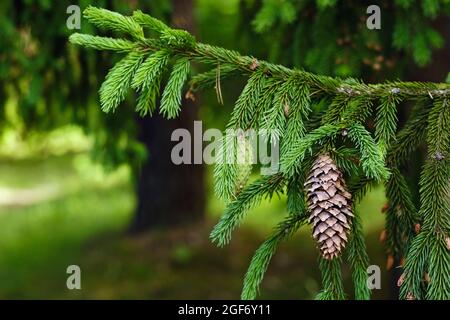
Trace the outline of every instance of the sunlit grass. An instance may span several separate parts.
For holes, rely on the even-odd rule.
[[[73,259],[82,249],[82,245],[90,238],[104,232],[111,232],[122,229],[128,223],[134,204],[133,193],[128,181],[128,170],[122,168],[112,174],[106,175],[100,167],[91,163],[86,154],[50,158],[46,160],[20,160],[0,162],[0,186],[19,192],[27,187],[28,193],[38,192],[46,185],[55,185],[57,194],[36,204],[27,204],[28,199],[21,199],[20,206],[14,203],[0,207],[0,224],[2,228],[0,235],[0,297],[5,296],[24,297],[46,291],[48,278],[64,279],[66,266],[77,263]]]
[[[46,132],[32,131],[24,135],[21,131],[16,128],[2,128],[0,139],[0,158],[14,160],[36,158],[45,158],[49,156],[60,156],[69,153],[79,153],[88,151],[92,145],[92,138],[87,136],[79,126],[71,125],[66,125]]]
[[[93,164],[87,154],[80,154],[30,160],[0,161],[0,187],[16,190],[40,188],[44,185],[51,184],[59,186],[55,197],[32,204],[16,205],[0,207],[0,298],[209,298],[238,298],[243,276],[254,251],[272,229],[286,215],[285,198],[274,197],[271,202],[266,201],[249,213],[241,228],[234,233],[232,244],[224,249],[215,248],[209,241],[207,234],[225,207],[211,192],[208,196],[208,218],[205,226],[193,226],[153,233],[134,239],[126,236],[126,231],[133,213],[135,199],[128,170],[125,166],[112,173],[105,173],[99,165]],[[312,298],[320,283],[317,268],[307,267],[316,265],[316,251],[307,226],[294,239],[282,245],[271,266],[264,284],[262,298]],[[382,188],[377,187],[358,205],[371,243],[377,242],[375,233],[381,228],[383,216],[378,212],[384,200]],[[83,291],[69,291],[65,286],[67,265],[79,264],[83,273]],[[378,245],[376,263],[382,263],[382,250]],[[210,283],[222,289],[212,289]],[[347,272],[344,277],[349,281],[349,276]],[[211,183],[210,173],[207,180]],[[182,291],[187,286],[191,289]]]

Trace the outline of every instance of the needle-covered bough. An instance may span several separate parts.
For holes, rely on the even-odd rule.
[[[389,254],[399,260],[404,259],[403,274],[400,278],[401,298],[416,299],[450,299],[450,242],[449,165],[450,113],[449,102],[450,86],[446,84],[396,81],[377,84],[366,84],[354,79],[341,79],[313,74],[303,70],[291,69],[218,47],[200,43],[188,32],[171,28],[151,16],[138,11],[129,16],[89,6],[83,16],[99,28],[117,33],[120,39],[76,33],[69,38],[72,43],[100,50],[121,52],[125,56],[111,69],[100,89],[101,108],[106,112],[114,111],[125,98],[130,87],[137,92],[136,111],[145,116],[155,114],[160,88],[164,87],[160,100],[159,112],[170,120],[180,113],[182,94],[192,98],[196,90],[214,87],[221,101],[220,82],[235,76],[245,76],[247,82],[235,104],[227,129],[264,129],[271,134],[267,143],[278,143],[280,147],[280,164],[278,172],[262,176],[255,182],[246,184],[253,163],[219,162],[214,169],[216,195],[228,202],[227,209],[211,234],[211,240],[221,246],[229,242],[233,231],[241,222],[248,211],[273,194],[286,194],[288,214],[256,252],[245,277],[242,299],[256,298],[264,274],[280,242],[289,238],[303,225],[309,222],[313,224],[313,236],[321,252],[319,266],[322,273],[323,287],[317,299],[342,299],[346,298],[341,277],[341,265],[345,259],[351,269],[356,299],[370,299],[370,290],[366,284],[368,261],[361,225],[362,214],[354,207],[373,183],[384,183],[388,200],[386,215],[386,243]],[[412,152],[424,142],[427,146],[427,156],[420,178],[420,208],[415,208],[410,187],[402,171]],[[397,108],[410,106],[414,109],[401,129],[397,128]],[[210,70],[190,77],[190,66],[192,62],[210,66]],[[237,137],[231,143],[248,145],[247,138]],[[224,141],[218,154],[224,153],[228,142]]]

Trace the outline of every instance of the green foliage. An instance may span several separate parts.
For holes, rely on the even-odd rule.
[[[134,103],[133,99],[124,99],[123,108],[116,109],[115,114],[106,116],[99,107],[97,90],[91,89],[99,88],[113,61],[118,61],[117,56],[124,56],[135,48],[135,38],[118,21],[118,30],[102,33],[103,37],[92,36],[83,33],[97,34],[97,28],[83,19],[81,26],[82,35],[71,34],[76,30],[70,30],[66,23],[69,16],[66,12],[68,5],[67,1],[36,0],[18,3],[11,0],[5,0],[0,2],[0,57],[0,110],[7,111],[0,114],[0,134],[4,135],[11,129],[16,130],[21,137],[27,140],[37,134],[52,131],[70,124],[81,127],[92,139],[92,157],[106,168],[111,169],[125,163],[137,168],[146,157],[145,147],[138,141],[135,114],[132,107]],[[129,13],[137,6],[161,18],[170,18],[171,9],[170,3],[164,0],[142,1],[98,0],[95,5],[116,11]],[[66,40],[69,35],[72,42],[79,36],[85,45],[89,43],[102,52],[87,50],[73,45]],[[93,1],[81,0],[76,3],[82,8],[86,8]],[[130,22],[131,29],[136,28],[136,23]]]
[[[344,300],[346,297],[343,286],[341,272],[341,265],[342,263],[341,258],[336,258],[332,260],[326,260],[321,257],[319,259],[319,267],[321,271],[322,275],[322,279],[323,287],[322,291],[317,294],[316,299],[318,300]]]
[[[317,5],[320,10],[324,9],[328,7],[334,6],[336,4],[336,0],[316,0]]]
[[[366,97],[358,97],[350,100],[347,104],[347,109],[343,113],[341,117],[346,121],[350,121],[356,123],[364,124],[367,119],[373,112],[373,102],[370,98]]]
[[[102,29],[115,31],[124,33],[129,34],[136,38],[142,38],[143,36],[142,28],[140,26],[135,20],[130,17],[124,16],[116,12],[100,8],[89,6],[83,12],[84,17],[88,20],[93,24]]]
[[[276,252],[279,243],[290,238],[299,228],[307,222],[308,214],[307,216],[304,194],[300,192],[302,185],[304,179],[299,179],[299,177],[295,177],[287,183],[287,205],[289,213],[287,217],[281,222],[277,226],[274,231],[267,239],[257,250],[254,255],[245,276],[241,299],[246,300],[255,299],[258,294],[260,285],[263,279],[272,257]]]
[[[418,221],[417,210],[413,202],[411,192],[407,183],[404,177],[397,167],[396,168],[391,169],[391,175],[385,184],[386,194],[389,206],[386,213],[386,224],[388,232],[387,237],[387,246],[390,252],[396,259],[400,260],[404,255],[414,235],[414,229],[415,225]]]
[[[106,37],[102,37],[83,34],[77,33],[73,33],[69,38],[70,42],[76,44],[81,45],[98,50],[107,50],[121,52],[127,52],[132,50],[134,46],[134,43],[130,41],[122,39],[118,39]]]
[[[324,138],[334,138],[343,127],[339,126],[328,124],[330,125],[324,125],[314,130],[303,137],[302,139],[298,140],[294,143],[281,161],[281,170],[288,175],[291,175],[300,170],[306,168],[300,168],[300,165],[307,155],[308,151],[311,156],[314,144],[322,144]]]
[[[259,286],[262,281],[271,259],[275,253],[278,245],[281,241],[286,240],[291,237],[300,226],[306,223],[307,217],[306,213],[291,213],[285,220],[278,225],[272,235],[258,248],[253,257],[244,280],[244,284],[241,296],[242,300],[251,300],[256,298],[259,291]]]
[[[394,144],[390,148],[387,155],[387,163],[393,167],[398,166],[404,163],[408,160],[408,156],[414,151],[425,138],[426,130],[428,123],[429,105],[423,101],[419,101],[414,108],[408,120],[397,136]]]
[[[259,204],[264,197],[272,197],[274,193],[281,192],[284,185],[284,181],[280,175],[276,175],[272,176],[265,176],[253,183],[241,192],[235,200],[231,202],[222,216],[218,224],[216,225],[211,233],[211,237],[212,241],[217,243],[220,247],[226,245],[230,240],[232,231],[241,223],[244,216],[249,210]]]
[[[102,110],[106,112],[114,111],[117,107],[125,98],[125,96],[130,86],[134,75],[140,66],[144,56],[139,52],[130,52],[127,56],[117,63],[110,71],[100,89],[100,99]]]
[[[406,279],[402,292],[403,298],[411,289],[417,297],[434,298],[445,298],[449,291],[445,278],[448,273],[448,255],[443,248],[449,227],[448,189],[449,111],[447,106],[450,84],[407,82],[388,82],[377,84],[367,84],[351,78],[343,80],[277,65],[232,51],[198,42],[185,31],[172,29],[139,12],[125,19],[116,16],[107,11],[94,10],[96,23],[106,28],[131,32],[135,25],[128,20],[157,32],[155,37],[143,38],[135,37],[126,57],[113,68],[101,89],[102,104],[105,110],[113,110],[121,100],[130,85],[140,93],[137,109],[141,114],[152,113],[155,109],[155,100],[160,88],[162,76],[172,57],[176,58],[169,80],[164,90],[160,112],[170,119],[179,113],[181,92],[188,75],[190,61],[214,67],[204,73],[194,76],[190,83],[192,90],[214,86],[220,103],[220,81],[232,75],[249,77],[234,107],[227,129],[267,129],[271,140],[281,144],[280,172],[262,178],[245,187],[252,163],[236,164],[238,153],[250,150],[247,138],[227,133],[221,141],[214,173],[216,195],[229,202],[225,212],[211,234],[211,240],[222,247],[230,241],[232,232],[239,226],[248,211],[259,204],[264,197],[270,197],[276,193],[286,193],[289,216],[262,245],[256,252],[245,278],[242,299],[255,299],[264,274],[278,244],[305,222],[306,213],[302,188],[315,157],[322,152],[329,152],[347,176],[355,205],[373,182],[385,182],[390,208],[387,217],[389,232],[388,246],[398,255],[409,251],[405,267]],[[362,234],[360,218],[357,214],[347,250],[347,259],[353,271],[356,299],[369,299],[370,293],[365,284],[368,259]],[[412,200],[409,186],[402,174],[400,166],[423,139],[426,131],[429,156],[421,177],[421,207],[418,215]],[[317,299],[342,299],[346,298],[341,277],[341,257],[328,261],[320,259],[319,264],[322,273],[323,288]],[[397,132],[397,109],[401,103],[416,102],[416,107],[406,125]],[[422,287],[416,273],[425,268],[425,262],[434,281],[424,295],[418,291]],[[95,38],[75,36],[73,42],[90,47],[102,48],[102,44],[95,44]],[[322,11],[335,10],[333,1],[319,1]],[[413,226],[417,220],[423,221],[421,236],[414,237]],[[433,239],[431,247],[424,248],[424,242]],[[121,28],[116,26],[119,20],[124,22]],[[373,111],[374,101],[381,102]],[[104,14],[105,23],[98,22]],[[426,108],[433,103],[431,111]],[[118,44],[109,44],[114,49]],[[375,128],[373,135],[371,122]]]
[[[392,77],[399,77],[410,67],[410,61],[421,67],[430,63],[433,51],[442,47],[444,43],[443,35],[434,21],[439,16],[444,19],[449,17],[450,11],[448,0],[401,0],[386,4],[380,2],[382,30],[389,30],[393,27],[393,32],[377,32],[367,29],[365,21],[370,16],[365,12],[369,4],[365,2],[355,2],[328,0],[279,1],[275,0],[257,1],[241,1],[247,5],[241,15],[243,22],[251,20],[253,29],[241,32],[246,38],[262,42],[260,54],[270,53],[268,59],[291,65],[307,68],[311,72],[341,76],[356,76],[368,79],[375,77],[380,78],[388,74]],[[397,65],[393,71],[392,64]],[[285,14],[285,10],[289,10],[289,14]]]
[[[281,157],[285,158],[287,151],[291,148],[292,144],[300,140],[306,133],[305,123],[308,119],[308,115],[311,111],[310,102],[310,92],[308,84],[304,84],[299,86],[291,86],[291,89],[288,91],[285,104],[287,109],[287,122],[284,136],[281,147]],[[291,81],[295,81],[292,78]],[[285,83],[289,83],[289,79],[288,81]]]
[[[360,300],[369,300],[371,293],[367,285],[368,274],[367,273],[367,269],[369,265],[369,258],[366,251],[360,216],[358,212],[356,212],[353,222],[352,233],[351,233],[347,250],[347,258],[352,269],[352,277],[355,288],[355,299]]]
[[[397,106],[400,100],[396,95],[392,93],[383,98],[377,110],[375,135],[378,141],[378,144],[384,155],[392,139],[396,139],[395,138],[397,119]]]
[[[232,150],[236,150],[236,136],[228,134],[221,139],[217,157],[220,160],[215,164],[214,171],[214,190],[217,197],[223,200],[228,201],[233,198],[233,196],[236,190],[237,170],[237,166],[234,160],[235,160],[234,154],[226,151]]]
[[[291,89],[287,82],[283,83],[272,79],[272,81],[267,81],[266,89],[264,87],[264,94],[261,98],[259,103],[261,111],[259,113],[259,126],[265,130],[264,135],[265,138],[272,143],[278,143],[283,135],[286,122],[286,116],[285,114],[288,107],[288,94]]]
[[[213,69],[206,72],[194,75],[190,82],[192,90],[198,90],[203,89],[210,88],[216,85],[216,83],[221,81],[231,76],[241,74],[231,65],[227,65],[223,66],[219,65]]]
[[[381,150],[377,147],[374,140],[370,134],[362,125],[358,124],[353,124],[348,129],[348,135],[349,139],[353,141],[360,150],[362,168],[368,177],[376,180],[381,181],[389,176],[389,172],[384,165],[384,163]]]
[[[138,102],[135,109],[142,115],[146,115],[148,113],[152,114],[156,107],[156,100],[160,87],[161,78],[165,68],[169,61],[170,57],[170,53],[165,50],[160,50],[151,55],[144,61],[136,72],[131,85],[134,89],[138,90],[140,94],[138,98]]]
[[[296,8],[291,0],[282,1],[274,0],[265,0],[261,9],[254,18],[253,22],[256,31],[261,32],[268,31],[274,24],[278,20],[283,23],[288,24],[292,23],[296,16]]]
[[[263,72],[259,71],[254,73],[249,79],[241,94],[237,100],[229,122],[227,128],[242,129],[246,130],[250,128],[254,118],[256,110],[259,106],[258,104],[260,96],[262,95],[262,91],[265,85],[266,77]]]
[[[423,169],[420,180],[420,194],[421,206],[418,214],[422,222],[419,235],[413,239],[407,254],[404,270],[404,282],[401,288],[401,296],[405,298],[412,294],[414,298],[439,299],[450,299],[450,283],[448,279],[450,268],[450,257],[448,253],[448,248],[450,229],[450,202],[448,201],[450,192],[450,163],[448,158],[450,147],[450,111],[448,107],[448,99],[443,99],[436,99],[428,117],[427,137],[428,149],[428,158]],[[428,272],[429,282],[424,284],[424,272]]]
[[[349,175],[351,175],[356,172],[358,172],[358,167],[356,163],[358,160],[358,151],[354,148],[349,148],[341,146],[342,147],[331,149],[331,156],[337,164],[337,165],[341,170]]]
[[[181,105],[181,101],[182,89],[185,82],[189,74],[190,70],[190,63],[189,59],[185,58],[179,58],[175,64],[169,80],[167,85],[162,96],[161,103],[161,107],[160,111],[165,117],[169,119],[177,117],[180,111]]]
[[[164,50],[160,50],[149,56],[142,64],[137,71],[133,79],[132,86],[135,89],[142,90],[151,86],[152,83],[160,76],[170,57],[169,51]]]
[[[442,232],[443,236],[447,236],[450,229],[450,204],[448,200],[450,188],[449,182],[450,164],[448,155],[450,148],[450,111],[448,107],[448,101],[438,99],[430,113],[429,118],[429,124],[427,137],[428,147],[428,157],[422,174],[420,183],[421,201],[421,215],[423,219],[424,229],[431,229],[437,232]]]
[[[164,23],[157,19],[153,17],[143,13],[142,11],[138,10],[136,10],[133,14],[133,19],[139,24],[144,27],[148,28],[152,30],[160,33],[168,29],[168,28]]]

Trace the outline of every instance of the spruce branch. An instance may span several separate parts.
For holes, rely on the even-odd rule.
[[[382,154],[380,150],[376,145],[374,140],[369,133],[362,125],[358,124],[354,124],[349,126],[348,131],[348,136],[351,141],[360,149],[361,157],[361,164],[364,171],[368,177],[380,181],[387,178],[389,175],[389,170],[385,167]]]
[[[429,256],[431,236],[426,233],[421,233],[416,237],[415,237],[409,249],[406,261],[404,266],[403,279],[400,289],[400,299],[406,299],[408,295],[412,295],[416,299],[422,299],[424,295],[423,288],[423,278],[427,265],[427,260]]]
[[[387,247],[390,253],[398,260],[402,259],[407,251],[415,232],[414,228],[417,223],[421,222],[416,208],[412,199],[411,191],[407,183],[405,178],[401,172],[400,167],[408,160],[410,155],[419,145],[425,139],[430,109],[427,101],[418,101],[405,125],[399,132],[395,141],[391,146],[387,154],[386,162],[390,169],[392,174],[385,183],[386,196],[388,201],[388,208],[386,212]]]
[[[140,10],[135,10],[133,14],[132,18],[140,25],[147,28],[157,32],[160,33],[170,29],[169,27],[159,20],[149,15],[145,14]]]
[[[144,37],[143,31],[139,24],[131,17],[122,15],[116,12],[105,9],[89,6],[83,11],[83,16],[93,24],[102,29],[107,30],[117,31],[123,33],[128,34],[132,36],[137,40],[142,40]]]
[[[367,284],[368,275],[367,274],[367,269],[369,265],[369,258],[367,254],[361,222],[361,218],[358,212],[354,210],[355,216],[353,219],[353,224],[347,250],[347,258],[352,269],[352,278],[354,285],[355,295],[355,299],[360,300],[370,300],[371,292]]]
[[[363,124],[370,115],[372,114],[374,101],[367,97],[361,96],[363,97],[356,97],[348,101],[347,107],[343,112],[342,117],[343,121]]]
[[[84,12],[85,16],[93,23],[103,28],[124,32],[132,35],[139,49],[136,50],[153,51],[167,50],[173,55],[178,54],[195,61],[216,66],[219,64],[226,68],[232,68],[244,75],[262,71],[269,76],[285,80],[294,74],[301,83],[306,83],[310,86],[312,94],[322,94],[335,96],[340,95],[348,97],[365,97],[369,99],[375,99],[391,95],[395,95],[404,99],[414,99],[426,97],[434,98],[447,97],[450,93],[450,84],[411,82],[387,82],[379,84],[367,84],[356,81],[343,81],[339,79],[315,74],[301,70],[287,68],[283,66],[274,64],[248,56],[242,56],[238,52],[197,42],[193,36],[182,30],[172,29],[148,15],[138,12],[132,17],[128,17],[103,9],[88,7]],[[142,25],[160,31],[160,38],[142,38]],[[76,41],[77,44],[89,46],[88,41]]]
[[[442,234],[432,238],[430,244],[432,248],[430,253],[430,257],[428,274],[430,281],[425,298],[429,300],[450,300],[450,286],[449,282],[450,268],[450,257],[446,239]]]
[[[281,175],[277,174],[272,176],[265,176],[250,185],[246,188],[238,195],[237,199],[231,202],[210,235],[211,239],[220,246],[224,246],[230,241],[232,232],[241,222],[245,214],[252,208],[259,204],[264,197],[271,197],[274,193],[281,192],[284,186],[284,181]]]
[[[302,175],[295,175],[288,181],[287,188],[287,209],[290,214],[298,214],[306,211],[305,195],[303,191],[303,185],[306,178],[306,174],[307,174],[306,170]],[[309,162],[303,166],[306,168],[311,167],[313,161],[308,161]]]
[[[109,72],[99,91],[100,95],[101,108],[105,112],[114,111],[117,107],[125,98],[127,92],[130,87],[132,79],[144,58],[144,54],[141,52],[132,51],[112,68]]]
[[[201,90],[214,87],[216,84],[218,79],[221,81],[233,76],[241,75],[242,74],[231,65],[224,65],[226,66],[220,65],[220,78],[217,77],[217,67],[210,70],[193,76],[190,81],[190,88],[194,91]]]
[[[395,141],[391,146],[387,154],[386,161],[389,167],[396,167],[405,163],[412,152],[417,149],[421,142],[424,141],[426,134],[426,130],[428,123],[428,115],[430,110],[429,103],[429,99],[424,100],[419,100],[413,109],[409,118],[402,129],[398,133]]]
[[[242,300],[250,300],[255,299],[259,292],[259,288],[272,257],[275,253],[279,243],[291,237],[300,226],[306,223],[308,215],[304,212],[295,212],[297,213],[292,213],[282,222],[278,225],[272,235],[258,248],[253,257],[244,279],[244,284],[241,296]]]
[[[141,65],[137,71],[133,79],[132,86],[135,89],[142,90],[146,88],[150,87],[153,82],[158,79],[159,75],[160,75],[167,64],[170,58],[170,51],[166,50],[160,50],[149,56]]]
[[[161,79],[170,58],[170,52],[166,50],[161,50],[149,56],[139,67],[136,72],[131,85],[135,89],[140,93],[137,101],[136,110],[142,116],[149,114],[151,115],[156,108],[156,100],[159,94]],[[168,90],[172,90],[170,86]]]
[[[181,101],[182,89],[185,82],[188,76],[190,69],[190,60],[184,57],[177,60],[174,66],[167,85],[164,90],[161,101],[161,105],[160,112],[168,119],[176,118],[180,112],[181,106]]]
[[[353,79],[342,79],[319,75],[297,69],[291,69],[230,50],[198,42],[193,36],[184,30],[172,29],[160,21],[138,10],[130,17],[107,10],[88,6],[84,13],[85,17],[99,28],[120,33],[125,38],[114,38],[75,34],[69,38],[72,43],[99,50],[108,50],[127,54],[110,71],[100,89],[101,106],[105,112],[112,111],[124,100],[131,86],[138,94],[136,109],[141,115],[154,112],[165,70],[174,61],[172,71],[162,96],[160,112],[168,118],[175,118],[180,112],[183,86],[188,79],[190,66],[193,62],[207,65],[210,69],[191,78],[189,84],[192,91],[214,86],[219,94],[221,81],[232,76],[243,76],[248,79],[235,105],[227,129],[267,129],[272,142],[281,140],[281,173],[264,177],[244,189],[252,164],[237,165],[234,160],[241,144],[236,136],[223,140],[218,155],[219,161],[214,170],[215,190],[218,196],[230,202],[225,213],[211,233],[212,240],[222,246],[229,242],[233,230],[240,224],[246,213],[265,197],[286,190],[289,216],[262,245],[253,258],[244,283],[243,298],[254,298],[270,261],[280,241],[287,238],[303,223],[305,207],[302,187],[314,154],[326,150],[350,179],[349,188],[355,202],[359,201],[373,183],[384,180],[390,205],[387,216],[388,245],[398,258],[407,252],[403,285],[401,289],[401,297],[413,296],[417,298],[448,299],[450,294],[448,277],[450,265],[447,244],[450,227],[450,184],[449,155],[450,119],[448,103],[450,92],[450,84],[400,81],[369,84]],[[356,298],[365,299],[370,296],[364,281],[367,277],[364,268],[368,262],[358,216],[350,238],[347,258],[352,267]],[[420,208],[418,212],[413,203],[410,189],[400,168],[424,139],[428,146],[428,156],[420,180]],[[318,295],[319,299],[345,299],[341,276],[341,258],[328,261],[320,259],[324,290]],[[397,132],[397,109],[411,101],[417,103],[404,127]],[[374,120],[375,128],[374,139],[364,125],[369,118]],[[414,237],[413,227],[417,221],[422,223],[420,233]],[[339,145],[343,139],[339,135],[352,141],[353,146]],[[423,283],[423,272],[429,273],[430,283]]]
[[[378,107],[375,121],[376,125],[375,131],[375,135],[379,147],[383,156],[384,157],[391,142],[395,138],[397,119],[397,106],[400,102],[401,98],[395,94],[390,93],[386,96],[381,98],[381,102]]]
[[[301,139],[293,143],[290,149],[285,155],[280,164],[282,172],[289,176],[300,170],[300,166],[299,166],[308,153],[312,154],[312,151],[314,144],[321,144],[325,138],[332,138],[338,134],[338,132],[344,127],[336,125],[328,124],[329,125],[324,125],[314,130],[307,134]]]
[[[157,77],[151,85],[142,88],[137,99],[136,107],[135,108],[136,112],[138,112],[140,116],[152,115],[156,108],[157,101],[159,94],[159,88],[161,79]]]
[[[419,213],[421,221],[423,221],[419,235],[413,240],[408,252],[404,269],[405,279],[401,289],[401,297],[406,298],[410,292],[417,298],[423,297],[420,289],[423,279],[423,271],[428,267],[429,283],[425,295],[425,299],[450,299],[450,283],[448,279],[450,264],[450,256],[448,252],[448,239],[450,231],[450,163],[448,155],[450,148],[450,109],[448,105],[448,99],[436,99],[428,117],[427,137],[428,149],[428,158],[423,169],[420,180],[420,199],[421,205]]]
[[[237,170],[236,158],[234,153],[237,149],[237,137],[228,133],[220,140],[217,158],[217,162],[214,167],[213,175],[214,181],[214,189],[216,196],[220,199],[227,201],[234,198],[236,190]]]
[[[419,221],[418,212],[413,202],[411,192],[404,177],[398,168],[392,168],[390,177],[385,183],[386,196],[388,201],[389,206],[386,212],[387,244],[389,251],[395,258],[399,260],[404,257],[404,255],[415,233],[415,226]]]
[[[262,98],[261,96],[261,106],[263,107],[261,112],[262,118],[259,122],[262,129],[266,130],[267,139],[272,143],[277,143],[284,134],[285,130],[286,118],[285,111],[288,104],[288,94],[291,87],[287,82],[280,82],[276,81],[271,83],[271,87],[265,90]]]
[[[423,169],[420,182],[421,212],[424,222],[423,229],[431,229],[444,235],[448,235],[450,228],[450,161],[450,111],[448,99],[443,99],[436,101],[429,115],[427,140],[428,146],[428,158]]]
[[[306,123],[308,122],[308,118],[311,111],[311,103],[309,86],[305,84],[301,85],[293,85],[291,90],[288,93],[288,100],[286,103],[286,110],[287,123],[284,138],[281,142],[281,158],[284,158],[286,154],[293,144],[300,140],[307,132]],[[292,78],[290,81],[295,82]]]
[[[245,130],[251,128],[251,124],[255,116],[256,109],[259,107],[258,102],[265,84],[265,79],[266,77],[263,72],[256,72],[252,74],[242,92],[237,100],[227,127],[235,129],[241,129]]]
[[[106,50],[120,52],[127,52],[132,51],[135,47],[135,43],[124,39],[119,39],[107,37],[95,36],[85,34],[75,33],[69,37],[70,42],[74,44],[81,45],[90,48],[98,50]]]
[[[283,112],[274,106],[275,102],[275,97],[282,83],[279,79],[268,77],[263,79],[263,87],[261,88],[261,92],[256,103],[256,107],[249,123],[249,127],[259,129],[262,138],[268,143],[269,139],[271,143],[278,143],[280,137],[284,132],[285,126],[284,128],[285,119],[280,118]],[[274,111],[275,115],[271,113],[270,110]]]
[[[302,176],[296,175],[287,182],[287,206],[289,213],[285,220],[279,223],[271,235],[263,243],[257,250],[254,255],[245,276],[241,298],[245,300],[250,300],[255,299],[259,292],[259,288],[269,264],[280,242],[284,241],[292,237],[299,228],[306,223],[309,216],[306,211],[305,195],[303,192],[303,183],[305,179],[305,175]]]
[[[334,148],[329,151],[331,156],[336,163],[338,167],[350,176],[359,171],[358,170],[357,162],[359,162],[359,153],[355,148],[339,147],[338,149]]]
[[[327,260],[319,256],[319,267],[322,274],[322,279],[323,287],[322,291],[317,294],[316,300],[342,300],[346,299],[346,293],[345,295],[342,279],[341,272],[342,258],[336,258],[331,260]]]
[[[326,112],[322,118],[321,123],[324,124],[337,123],[341,123],[344,119],[343,115],[351,99],[352,98],[348,96],[343,94],[336,94],[338,95],[334,96],[332,101]]]

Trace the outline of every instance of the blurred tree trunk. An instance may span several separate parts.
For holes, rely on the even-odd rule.
[[[131,233],[137,233],[159,227],[164,227],[193,222],[201,220],[204,215],[204,196],[203,165],[174,165],[171,160],[171,149],[177,142],[171,142],[171,133],[178,128],[187,128],[193,136],[193,122],[197,116],[198,107],[194,101],[183,99],[182,110],[178,119],[168,121],[156,113],[153,117],[145,117],[137,120],[140,130],[140,141],[145,144],[149,152],[149,158],[138,173],[137,184],[137,193],[138,201],[135,215],[130,228]],[[194,32],[193,0],[173,0],[172,25]]]

